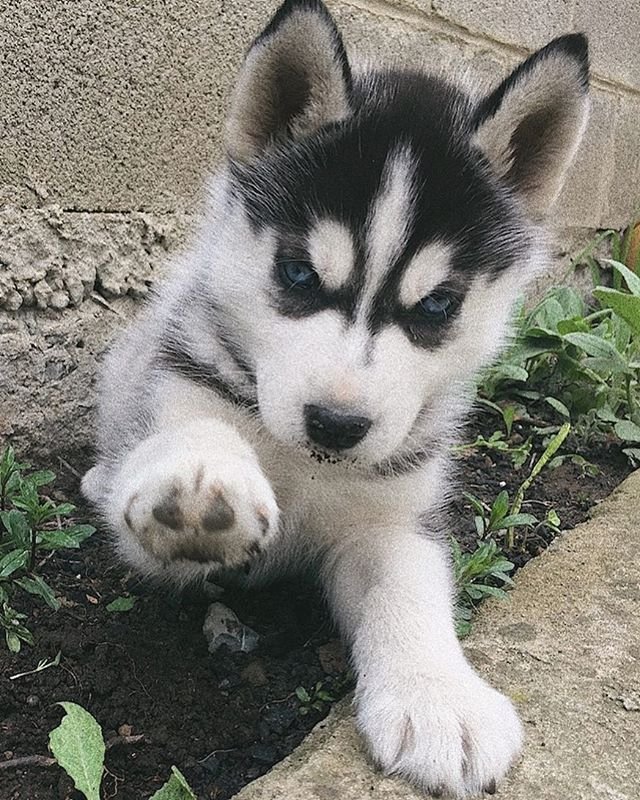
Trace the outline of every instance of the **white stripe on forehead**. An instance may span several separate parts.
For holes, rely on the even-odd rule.
[[[382,278],[402,251],[406,243],[412,222],[415,191],[414,179],[415,171],[415,162],[410,149],[407,145],[399,145],[389,156],[384,168],[380,192],[373,204],[369,215],[367,235],[367,283],[369,291],[376,288]]]
[[[307,239],[307,246],[311,262],[318,273],[324,286],[330,289],[338,289],[347,281],[354,267],[354,248],[352,235],[346,226],[336,220],[328,219],[323,219],[316,222],[309,232]]]
[[[407,307],[412,307],[421,299],[432,292],[436,287],[447,279],[451,270],[451,246],[438,242],[433,242],[422,248],[410,261],[402,277],[399,292],[399,296],[402,304]]]

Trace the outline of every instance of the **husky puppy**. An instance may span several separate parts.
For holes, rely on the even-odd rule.
[[[474,374],[497,354],[507,335],[511,304],[547,259],[540,224],[559,191],[589,116],[587,40],[580,34],[561,36],[527,59],[494,92],[476,97],[441,78],[407,68],[353,72],[337,27],[321,0],[286,0],[248,51],[231,104],[226,130],[227,157],[212,183],[206,214],[197,240],[142,315],[109,352],[102,370],[99,393],[98,462],[83,479],[83,489],[108,521],[122,558],[142,572],[178,582],[237,573],[249,584],[289,570],[312,569],[321,580],[333,614],[350,645],[357,678],[357,721],[376,761],[387,771],[401,774],[426,791],[460,797],[493,790],[520,751],[523,730],[511,702],[488,685],[468,664],[455,634],[452,612],[454,595],[443,513],[450,482],[449,450],[471,398]]]

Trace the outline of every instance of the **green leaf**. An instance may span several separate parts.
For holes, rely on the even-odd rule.
[[[0,512],[0,519],[5,529],[10,533],[14,540],[15,544],[22,544],[26,545],[30,539],[30,528],[27,519],[23,513],[15,509],[8,511]]]
[[[629,420],[624,420],[616,423],[614,427],[617,436],[624,441],[635,442],[640,442],[640,426]]]
[[[534,525],[538,523],[538,519],[533,515],[526,513],[519,513],[517,514],[505,516],[500,522],[501,527],[507,528],[510,527],[515,527],[527,525]]]
[[[55,480],[56,474],[49,470],[42,470],[31,473],[24,479],[31,482],[38,487],[49,484]]]
[[[622,277],[625,281],[632,295],[636,296],[640,296],[640,276],[637,275],[629,269],[623,264],[617,261],[609,259],[603,259],[603,261],[613,267]]]
[[[20,639],[16,633],[12,630],[5,630],[5,637],[8,648],[10,652],[14,653],[18,653],[21,648],[21,643]]]
[[[182,773],[174,766],[172,766],[172,775],[164,786],[154,793],[150,800],[197,800],[196,796],[191,789]]]
[[[76,788],[83,793],[88,800],[100,800],[100,787],[104,764],[105,746],[100,726],[92,715],[79,705],[69,702],[60,702],[66,713],[59,726],[49,734],[49,746],[59,764],[73,780]]]
[[[495,530],[508,510],[509,502],[508,492],[503,489],[496,498],[491,509],[489,521],[489,530]]]
[[[29,558],[29,552],[23,549],[15,549],[10,552],[0,559],[0,579],[8,577],[18,570],[25,567]]]
[[[47,530],[39,532],[39,545],[42,549],[49,550],[55,550],[65,548],[71,548],[75,549],[79,548],[81,543],[95,532],[95,528],[90,525],[76,525],[66,529]]]
[[[119,597],[115,599],[106,606],[106,610],[110,612],[128,612],[134,607],[136,600],[136,596],[130,596],[126,597]]]
[[[305,688],[300,686],[295,689],[296,696],[302,703],[309,703],[311,700],[310,696]]]
[[[570,414],[569,410],[566,405],[556,398],[554,397],[548,396],[544,398],[544,401],[558,412],[559,414],[567,419],[570,419]]]
[[[50,608],[57,611],[60,607],[60,603],[49,585],[40,577],[36,576],[20,578],[15,580],[15,583],[29,593],[41,597]]]
[[[624,369],[624,363],[620,355],[614,346],[608,341],[590,333],[585,333],[578,332],[566,334],[563,339],[580,348],[588,355],[596,358],[611,359],[617,363],[621,363]]]
[[[626,322],[636,334],[640,334],[640,296],[631,295],[608,288],[598,287],[593,293],[604,307],[610,308]]]

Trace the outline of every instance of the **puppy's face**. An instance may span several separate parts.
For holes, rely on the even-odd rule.
[[[250,51],[231,112],[228,134],[230,161],[224,193],[224,210],[216,233],[216,251],[211,290],[244,357],[255,373],[259,411],[268,429],[277,439],[375,464],[424,444],[439,434],[476,369],[494,357],[504,337],[512,302],[541,261],[534,219],[557,191],[585,122],[585,65],[566,42],[534,56],[489,97],[478,103],[441,80],[413,73],[387,72],[353,78],[339,36],[327,12],[293,3],[287,15],[278,15]],[[505,140],[504,125],[513,132]]]

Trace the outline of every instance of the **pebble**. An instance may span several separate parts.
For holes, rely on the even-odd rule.
[[[221,603],[215,602],[209,606],[203,626],[203,633],[208,645],[209,652],[213,653],[225,645],[231,652],[251,652],[257,647],[259,639],[258,634],[250,628],[242,623],[234,612]]]
[[[40,700],[39,696],[35,695],[31,695],[27,696],[26,701],[27,705],[32,706],[36,706],[40,704]]]

